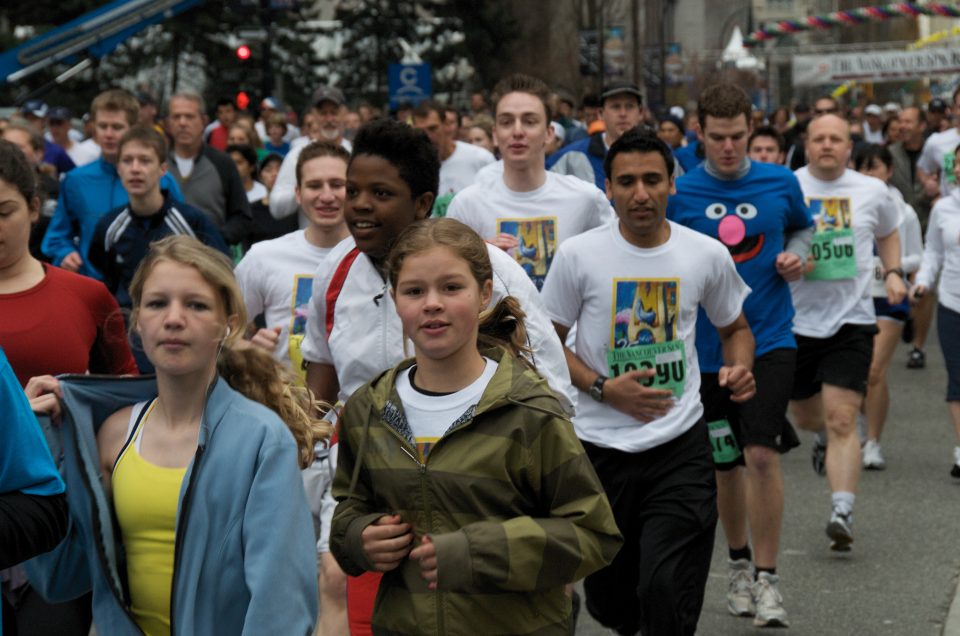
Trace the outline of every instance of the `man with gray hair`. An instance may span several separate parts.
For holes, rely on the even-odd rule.
[[[248,231],[253,217],[243,184],[235,164],[229,156],[203,143],[203,133],[207,118],[204,100],[200,95],[190,92],[180,92],[169,98],[167,127],[173,141],[168,163],[169,171],[181,188],[186,203],[199,209],[208,215],[220,231],[228,244],[241,243]]]

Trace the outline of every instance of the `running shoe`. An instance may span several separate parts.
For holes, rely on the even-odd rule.
[[[832,541],[830,548],[832,551],[844,552],[850,551],[853,542],[852,527],[852,513],[842,513],[835,507],[832,512],[830,520],[826,527],[826,533]]]
[[[788,627],[787,615],[783,607],[783,600],[778,588],[779,579],[777,575],[766,572],[760,572],[752,587],[752,594],[756,612],[753,624],[757,627]]]
[[[740,559],[736,560],[728,560],[728,582],[727,605],[729,612],[735,616],[753,616],[755,611],[752,591],[755,575],[755,569],[750,559]]]
[[[886,466],[879,442],[872,440],[867,440],[863,448],[863,467],[868,470],[884,470]]]
[[[921,350],[914,347],[910,354],[906,366],[909,369],[921,369],[925,368],[925,353]]]
[[[956,478],[960,478],[960,447],[955,447],[954,452],[954,460],[953,465],[951,471],[951,477]]]
[[[812,465],[814,470],[817,475],[821,476],[825,475],[826,445],[825,441],[822,437],[822,434],[818,433],[814,438],[811,454]]]

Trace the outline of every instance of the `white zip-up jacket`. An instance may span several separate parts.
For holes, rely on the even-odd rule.
[[[314,277],[305,337],[302,344],[302,355],[307,361],[332,365],[336,370],[340,387],[339,400],[344,401],[360,387],[413,354],[412,343],[405,343],[401,323],[389,291],[389,286],[366,255],[354,251],[352,264],[344,263],[356,246],[351,236],[338,244],[320,265]],[[533,361],[539,373],[549,384],[571,415],[576,407],[577,393],[571,382],[561,343],[545,310],[537,290],[520,265],[500,249],[487,244],[494,272],[492,305],[509,294],[517,299],[526,314],[525,320]]]

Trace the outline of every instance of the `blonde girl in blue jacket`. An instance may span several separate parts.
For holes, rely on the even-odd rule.
[[[126,599],[115,599],[94,589],[94,619],[104,604],[119,600],[136,626],[129,632],[149,634],[311,634],[316,620],[317,599],[313,528],[298,469],[312,462],[314,443],[330,434],[310,417],[314,405],[308,393],[291,387],[270,355],[241,344],[246,319],[243,300],[228,259],[192,238],[176,235],[155,243],[134,277],[130,289],[134,307],[129,320],[156,372],[156,397],[115,412],[102,423],[96,435],[103,484],[112,501],[126,560]]]

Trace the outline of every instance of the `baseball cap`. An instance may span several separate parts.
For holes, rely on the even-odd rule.
[[[554,131],[556,138],[562,142],[565,140],[566,132],[564,127],[560,123],[555,121],[551,121],[550,124]]]
[[[270,97],[266,97],[261,101],[260,106],[262,110],[267,109],[278,110],[278,102],[274,98]]]
[[[865,115],[869,115],[882,116],[883,112],[880,106],[876,104],[869,104],[864,110]]]
[[[32,116],[39,118],[43,118],[47,116],[48,112],[48,106],[41,100],[29,100],[24,103],[20,110],[21,115]]]
[[[929,103],[927,108],[928,112],[941,113],[945,113],[947,110],[947,104],[944,99],[938,98],[933,98]]]
[[[893,102],[889,102],[884,105],[884,111],[891,113],[897,113],[902,109],[899,103]]]
[[[638,100],[642,103],[643,95],[639,88],[634,84],[627,82],[614,82],[605,87],[604,88],[601,94],[601,103],[607,99],[616,95],[625,94],[630,94],[636,96]]]
[[[312,104],[317,105],[324,101],[329,101],[338,106],[342,106],[345,102],[344,94],[339,88],[324,85],[317,88],[313,94],[312,99]]]
[[[673,114],[669,113],[660,118],[659,122],[670,122],[674,124],[682,134],[686,132],[685,127],[681,118],[677,117]]]
[[[47,116],[50,121],[70,121],[72,118],[72,113],[67,107],[55,107],[50,109]]]

